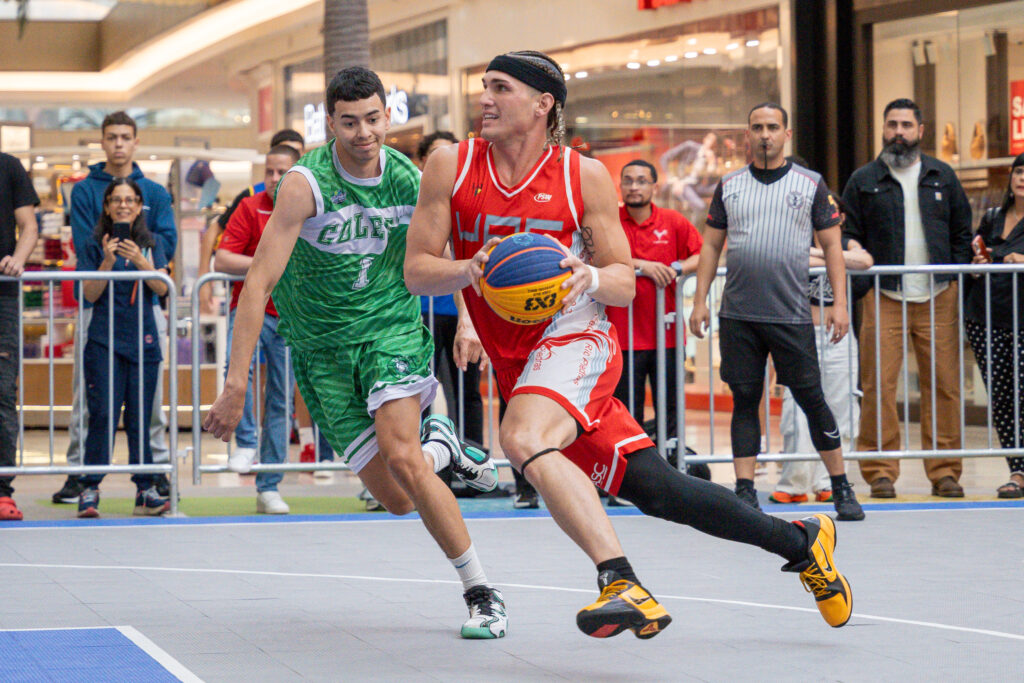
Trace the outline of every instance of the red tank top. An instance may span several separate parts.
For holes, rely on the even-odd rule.
[[[543,233],[555,238],[583,260],[588,260],[579,230],[583,207],[578,154],[567,148],[559,159],[559,149],[548,145],[536,164],[515,187],[507,187],[500,180],[494,166],[490,143],[480,138],[473,138],[459,143],[458,170],[451,200],[453,247],[455,259],[470,259],[492,237],[521,232]],[[512,367],[526,360],[541,338],[608,328],[603,306],[585,294],[568,310],[543,323],[535,325],[518,325],[500,319],[470,286],[462,290],[467,308],[485,349],[497,370]]]

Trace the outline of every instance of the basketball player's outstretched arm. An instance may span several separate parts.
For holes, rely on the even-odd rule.
[[[589,252],[592,264],[598,272],[598,288],[590,293],[596,301],[615,306],[628,306],[635,294],[635,275],[628,242],[620,222],[614,184],[604,165],[597,160],[580,157],[580,170],[584,210],[580,220],[580,231],[585,249]],[[569,308],[579,296],[593,286],[593,273],[578,257],[569,255],[562,263],[563,267],[571,267],[574,273],[562,286],[571,290],[563,302],[563,308]]]
[[[248,371],[263,322],[267,302],[286,266],[304,221],[317,213],[312,192],[306,179],[297,173],[289,173],[280,182],[273,213],[267,224],[250,266],[239,298],[233,330],[231,353],[228,372],[223,391],[213,405],[204,423],[204,428],[222,440],[229,441],[231,435],[241,418],[248,381]]]
[[[410,292],[417,295],[447,295],[471,285],[476,289],[483,265],[477,258],[454,261],[444,255],[445,247],[451,237],[451,199],[455,181],[458,157],[458,145],[451,145],[437,150],[429,156],[422,177],[418,201],[408,229],[404,274],[406,285]]]

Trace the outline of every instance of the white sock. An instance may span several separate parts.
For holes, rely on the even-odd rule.
[[[422,448],[424,456],[428,463],[432,465],[435,473],[439,472],[450,464],[451,458],[451,454],[449,448],[445,445],[437,441],[428,441],[422,444]]]
[[[469,547],[463,554],[456,558],[448,558],[455,568],[462,582],[465,591],[479,585],[488,585],[485,573],[475,551],[475,546],[471,543]]]
[[[311,427],[300,427],[298,430],[300,445],[304,447],[309,444],[313,444],[313,428]]]

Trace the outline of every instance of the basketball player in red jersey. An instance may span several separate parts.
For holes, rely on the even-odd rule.
[[[440,149],[428,159],[407,240],[405,280],[413,294],[442,295],[462,289],[470,318],[497,373],[499,388],[509,404],[500,428],[500,445],[512,464],[538,489],[557,523],[597,565],[600,597],[577,614],[577,626],[591,637],[609,637],[630,628],[638,638],[654,637],[672,621],[667,612],[641,584],[626,558],[592,484],[630,501],[646,514],[689,525],[718,537],[756,545],[787,559],[784,570],[799,572],[828,624],[841,627],[849,619],[852,601],[849,585],[834,565],[835,525],[825,514],[789,523],[748,507],[723,487],[688,476],[670,467],[623,405],[612,396],[623,365],[615,332],[604,316],[604,304],[626,306],[634,296],[635,283],[627,240],[619,223],[615,189],[603,165],[560,145],[566,85],[558,64],[542,53],[523,50],[494,57],[483,77],[481,137]],[[562,242],[567,254],[562,264],[574,271],[564,286],[570,289],[558,314],[544,323],[525,327],[504,321],[490,310],[478,291],[487,250],[503,235],[525,231],[542,232]],[[443,255],[451,239],[455,260]]]

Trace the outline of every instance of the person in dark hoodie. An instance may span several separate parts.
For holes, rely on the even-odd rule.
[[[146,226],[169,260],[174,258],[178,238],[170,194],[160,185],[146,178],[133,157],[139,142],[136,123],[124,110],[106,115],[101,125],[101,144],[107,160],[90,166],[89,176],[77,183],[71,193],[70,219],[75,252],[80,257],[94,240],[93,232],[104,211],[103,197],[111,181],[117,178],[130,178],[139,186],[143,197],[142,212]],[[82,343],[76,347],[72,389],[73,403],[69,429],[69,444],[66,457],[69,465],[80,465],[89,422],[88,413],[79,384],[82,373]],[[160,403],[154,401],[154,417],[150,431],[154,462],[168,462],[168,452],[164,435],[166,424]],[[77,477],[69,476],[60,490],[53,495],[53,503],[77,503],[82,489]],[[92,304],[78,296],[83,308],[81,321],[83,337],[91,322]],[[166,336],[166,320],[160,311],[156,316],[158,338]],[[167,488],[166,478],[160,475],[156,485],[166,496]],[[157,396],[162,396],[162,367],[158,376]]]

